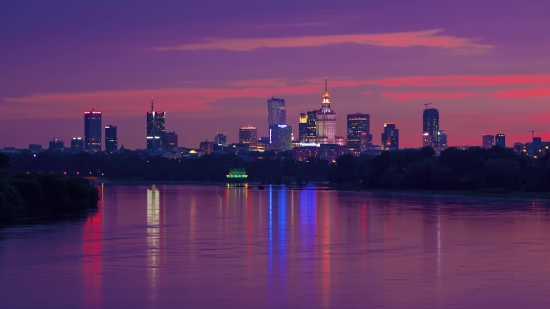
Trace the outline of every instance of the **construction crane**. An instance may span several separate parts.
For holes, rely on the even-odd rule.
[[[431,105],[433,103],[424,103],[424,104],[426,108],[427,109],[428,109],[428,105]]]

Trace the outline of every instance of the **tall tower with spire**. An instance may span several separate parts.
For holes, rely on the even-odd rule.
[[[165,111],[154,111],[154,102],[152,97],[151,106],[151,110],[147,112],[147,149],[151,150],[165,148]]]
[[[321,109],[317,110],[316,115],[316,130],[317,140],[322,144],[335,144],[336,128],[336,112],[331,109],[330,97],[328,91],[328,82],[325,76],[325,91],[323,96]]]

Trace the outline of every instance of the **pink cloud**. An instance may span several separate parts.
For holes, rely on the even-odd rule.
[[[269,78],[265,79],[240,80],[227,83],[228,86],[233,87],[272,87],[283,88],[287,86],[286,79],[282,78]]]
[[[156,106],[160,109],[175,112],[204,112],[211,111],[212,107],[207,104],[218,100],[236,98],[267,98],[274,95],[287,95],[320,93],[320,87],[316,85],[303,85],[294,87],[274,88],[264,87],[235,89],[213,88],[175,88],[161,89],[109,91],[74,93],[43,93],[17,98],[5,98],[11,102],[16,103],[11,109],[10,113],[2,113],[0,119],[44,117],[54,118],[59,117],[70,117],[79,115],[91,106],[96,106],[100,110],[108,109],[112,115],[138,115],[148,108],[151,96],[155,97]],[[136,101],[143,105],[143,109],[136,108]],[[57,112],[54,110],[63,110],[63,115]],[[235,111],[241,115],[243,111]],[[33,104],[31,109],[28,104]]]
[[[456,92],[420,92],[398,93],[385,92],[381,94],[385,97],[385,98],[398,101],[406,101],[416,99],[457,99],[469,97],[474,97],[479,95],[474,93]]]
[[[406,85],[418,87],[440,87],[463,86],[494,86],[517,85],[550,85],[550,74],[542,74],[538,75],[484,75],[458,75],[436,76],[421,76],[399,77],[386,78],[373,80],[356,80],[350,79],[330,80],[330,87],[353,87],[363,85],[375,85],[391,87],[404,86]],[[316,80],[310,80],[311,83],[316,82]]]
[[[275,38],[242,38],[236,39],[208,38],[202,43],[185,44],[176,46],[155,47],[154,50],[161,51],[186,50],[219,50],[242,51],[249,51],[261,48],[281,48],[304,47],[315,47],[348,43],[386,47],[401,47],[420,46],[453,49],[463,54],[472,53],[484,53],[493,46],[475,43],[476,39],[466,38],[461,38],[445,35],[437,35],[444,30],[438,29],[421,31],[374,34],[358,34],[336,35],[291,37]]]
[[[530,88],[532,89],[509,90],[501,91],[491,94],[494,98],[531,98],[550,97],[550,88]]]

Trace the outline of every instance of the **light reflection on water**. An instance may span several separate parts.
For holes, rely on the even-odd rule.
[[[84,222],[68,222],[11,228],[0,231],[0,300],[3,308],[328,308],[550,308],[550,206],[548,201],[497,199],[479,199],[451,196],[426,196],[406,194],[341,192],[320,190],[292,190],[271,186],[264,189],[164,186],[107,186],[101,189],[102,200],[99,209]]]

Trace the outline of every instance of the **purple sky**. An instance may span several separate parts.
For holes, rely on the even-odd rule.
[[[320,108],[324,77],[328,76],[332,107],[338,114],[337,135],[345,135],[345,115],[358,111],[370,114],[373,141],[378,144],[384,122],[395,122],[400,132],[400,147],[421,147],[423,103],[430,102],[440,111],[440,126],[447,133],[450,145],[480,145],[483,132],[507,134],[507,145],[530,140],[529,130],[546,131],[535,134],[550,140],[550,1],[406,1],[230,1],[0,1],[0,146],[26,147],[31,143],[45,144],[54,137],[69,142],[72,137],[83,136],[83,112],[92,105],[103,112],[103,125],[118,125],[119,144],[129,148],[145,148],[145,115],[153,95],[157,109],[167,111],[166,129],[178,133],[180,146],[197,147],[201,140],[212,140],[217,131],[227,132],[230,142],[237,142],[239,125],[257,125],[261,137],[267,130],[267,99],[273,96],[286,98],[288,124],[292,125],[296,137],[299,112]]]

